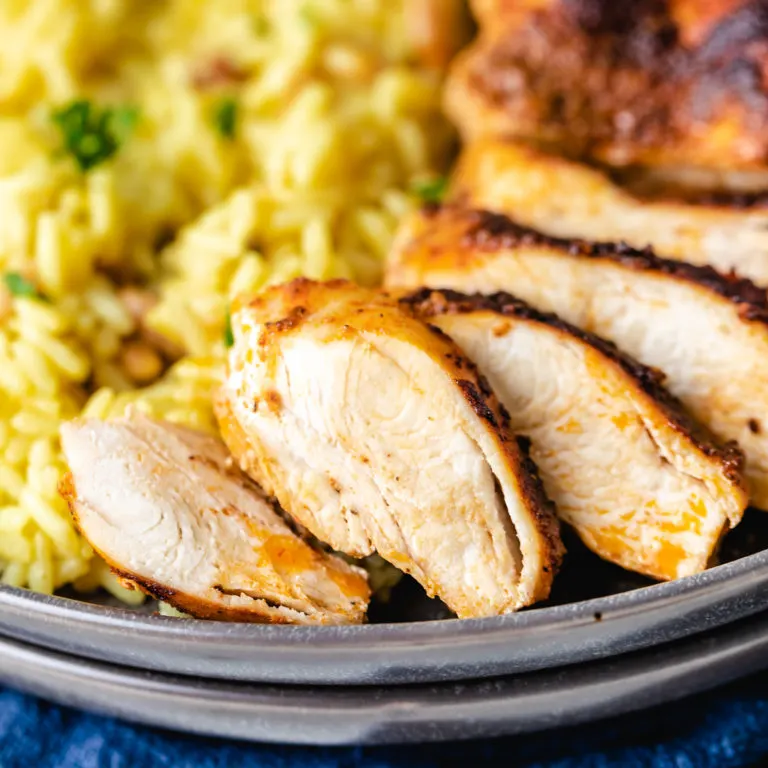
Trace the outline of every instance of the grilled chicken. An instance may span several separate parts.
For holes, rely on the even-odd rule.
[[[606,560],[657,579],[673,579],[705,569],[723,533],[739,522],[748,499],[740,472],[741,456],[734,448],[722,450],[690,420],[662,386],[660,374],[619,353],[616,347],[503,293],[487,297],[424,289],[401,299],[422,318],[447,333],[480,368],[510,414],[511,430],[531,438],[531,455],[540,470],[547,494],[554,500],[560,517],[573,526],[587,546]]]
[[[612,181],[606,174],[582,164],[541,153],[521,145],[491,139],[480,141],[466,148],[458,165],[452,191],[454,197],[470,207],[492,210],[508,215],[518,222],[554,236],[606,241],[622,240],[637,248],[652,244],[656,252],[663,257],[710,265],[724,272],[734,271],[763,285],[768,285],[768,205],[750,204],[750,200],[742,198],[741,205],[728,205],[717,199],[678,200],[655,197],[649,200],[633,194]]]
[[[753,504],[768,509],[768,296],[749,281],[723,277],[712,269],[657,258],[650,250],[638,251],[622,245],[555,239],[515,224],[502,215],[443,207],[424,209],[405,224],[388,265],[388,286],[453,288],[467,292],[509,291],[543,311],[552,311],[574,325],[604,337],[641,362],[664,371],[670,391],[681,400],[694,417],[721,439],[737,441],[745,453]]]
[[[456,60],[446,91],[446,109],[466,139],[489,135],[521,138],[575,157],[588,157],[616,166],[633,164],[738,169],[764,174],[768,166],[768,21],[765,0],[491,0],[479,0],[475,3],[482,31],[477,41]]]
[[[293,532],[272,502],[235,466],[224,445],[214,437],[137,414],[114,421],[83,420],[64,424],[61,429],[62,444],[71,473],[61,486],[79,530],[124,581],[192,615],[206,619],[303,624],[345,624],[363,621],[370,593],[364,572],[329,554],[315,550]]]
[[[556,521],[530,460],[507,430],[507,417],[482,377],[446,336],[417,320],[393,299],[342,280],[322,283],[301,279],[272,289],[232,311],[234,344],[230,351],[227,377],[216,407],[223,436],[242,467],[304,527],[337,550],[359,558],[374,552],[416,578],[431,595],[437,595],[462,618],[506,613],[546,597],[561,553]]]

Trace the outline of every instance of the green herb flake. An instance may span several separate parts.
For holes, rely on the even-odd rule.
[[[117,138],[119,143],[125,142],[131,135],[134,131],[138,123],[140,115],[138,108],[134,106],[121,106],[111,110],[109,119],[111,132]]]
[[[238,105],[235,99],[230,97],[226,97],[219,100],[215,105],[212,116],[214,126],[221,136],[226,139],[231,140],[235,138],[238,110]]]
[[[259,37],[266,37],[269,33],[271,29],[271,25],[265,15],[257,14],[252,17],[252,26],[254,34]]]
[[[86,172],[112,157],[119,149],[134,129],[139,117],[138,109],[129,106],[98,108],[87,100],[76,100],[52,113],[52,121],[60,129],[64,151],[72,156],[82,172]]]
[[[449,184],[448,179],[445,175],[427,180],[415,182],[411,185],[411,191],[425,203],[436,204],[443,201],[447,193]]]
[[[231,319],[231,314],[229,310],[227,310],[225,321],[224,338],[224,344],[227,349],[232,347],[234,344],[234,338]]]
[[[15,297],[19,298],[42,299],[44,298],[37,288],[35,284],[20,274],[15,272],[8,272],[3,275],[3,282],[9,292]]]

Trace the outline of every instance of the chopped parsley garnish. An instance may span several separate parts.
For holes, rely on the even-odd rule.
[[[448,178],[444,176],[440,176],[435,178],[423,181],[415,182],[411,185],[411,191],[421,199],[425,203],[429,203],[434,204],[442,202],[446,195],[449,183]]]
[[[87,100],[76,100],[56,111],[52,115],[52,120],[61,132],[64,150],[73,157],[81,171],[85,172],[107,160],[115,154],[133,130],[138,120],[139,112],[135,107],[126,106],[99,108]]]
[[[231,320],[231,315],[229,310],[227,310],[225,322],[224,337],[224,343],[226,348],[231,348],[234,344],[234,338]]]
[[[8,290],[14,297],[21,298],[44,299],[43,295],[39,292],[35,284],[20,274],[15,272],[8,272],[3,275],[3,282]]]
[[[230,97],[226,97],[219,100],[215,105],[212,116],[214,125],[217,130],[222,137],[230,140],[235,138],[237,119],[238,105],[235,99]]]
[[[263,14],[255,14],[252,19],[252,27],[255,35],[259,37],[264,37],[268,35],[271,28],[268,20]]]
[[[134,106],[122,106],[111,109],[111,129],[120,144],[129,138],[138,123],[140,114],[138,108]]]

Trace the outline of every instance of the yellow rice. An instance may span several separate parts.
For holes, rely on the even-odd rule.
[[[137,599],[120,588],[76,531],[56,487],[65,468],[57,439],[59,423],[82,414],[100,417],[121,414],[130,403],[154,415],[215,431],[209,398],[220,377],[226,312],[233,296],[302,274],[320,278],[344,276],[375,284],[398,219],[413,203],[410,186],[445,169],[452,135],[439,111],[440,72],[421,63],[414,47],[413,16],[428,0],[73,0],[5,0],[0,7],[0,275],[17,274],[33,282],[45,299],[15,295],[0,286],[0,574],[3,582],[48,592],[70,583],[85,591],[102,586],[126,600]],[[84,173],[64,151],[51,112],[82,98],[98,107],[128,105],[139,112],[135,126],[113,156]],[[160,297],[145,319],[144,331],[162,334],[183,356],[160,379],[146,386],[127,368],[125,352],[139,322],[120,298],[123,283],[143,284]],[[225,100],[237,106],[233,135],[216,129],[215,117]]]

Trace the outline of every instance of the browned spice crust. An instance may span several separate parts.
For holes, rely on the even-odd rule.
[[[546,579],[540,580],[540,591],[549,590],[552,575],[557,569],[564,553],[559,533],[559,523],[552,503],[547,497],[537,472],[531,461],[521,460],[514,438],[509,431],[508,415],[493,394],[487,382],[471,361],[464,357],[453,341],[438,328],[427,324],[430,333],[439,339],[445,352],[446,369],[475,413],[486,422],[495,433],[508,456],[512,467],[519,468],[516,477],[520,491],[527,504],[528,510],[537,522],[537,527],[546,545]],[[287,316],[279,321],[266,323],[258,343],[262,346],[269,344],[272,334],[295,331],[299,324],[309,320],[316,301],[314,294],[317,289],[347,289],[353,284],[346,280],[316,281],[306,278],[298,278],[279,288],[282,308],[290,306]],[[249,305],[263,311],[268,305],[270,295],[263,295],[252,300]],[[223,427],[229,429],[231,418],[219,404],[217,414]],[[342,326],[345,332],[354,332],[354,326],[346,323]],[[399,305],[399,310],[413,320],[405,305]],[[337,322],[337,317],[325,317],[326,322]],[[357,312],[368,311],[368,307],[357,307]]]
[[[608,151],[611,156],[625,159],[652,157],[661,150],[663,158],[674,157],[677,149],[684,162],[736,165],[768,162],[768,88],[765,75],[768,41],[768,4],[761,0],[551,0],[534,9],[521,8],[514,19],[502,15],[484,21],[494,32],[493,43],[479,43],[467,76],[471,87],[495,107],[510,112],[509,131],[554,142],[576,156]],[[717,128],[726,120],[735,130],[718,135]],[[461,122],[460,107],[455,116]]]
[[[120,569],[109,562],[111,570],[126,587],[136,588],[153,598],[166,603],[181,611],[201,619],[217,621],[257,623],[264,624],[284,624],[289,623],[287,619],[278,615],[266,616],[245,609],[224,607],[170,588],[155,581]]]
[[[464,379],[457,379],[456,383],[462,391],[466,400],[468,401],[478,416],[488,422],[494,428],[498,428],[498,422],[494,414],[476,385],[471,381]]]
[[[597,242],[553,237],[516,223],[503,214],[482,210],[468,210],[446,206],[424,206],[423,213],[432,219],[444,215],[463,219],[466,226],[460,245],[467,250],[492,251],[525,247],[549,248],[563,252],[571,256],[609,260],[634,270],[656,272],[697,285],[720,296],[735,305],[741,319],[768,324],[768,291],[754,284],[751,280],[731,274],[725,275],[708,266],[698,266],[657,256],[652,248],[636,249],[624,242]]]
[[[284,297],[284,303],[293,305],[292,313],[296,311],[302,314],[306,313],[306,309],[303,305],[309,303],[311,295],[318,281],[305,277],[297,277],[279,287],[280,294]],[[344,278],[336,278],[322,283],[325,287],[330,288],[342,287],[350,283]],[[253,297],[247,304],[253,307],[262,307],[266,301],[265,294]]]
[[[286,316],[273,321],[264,323],[264,328],[257,342],[260,347],[266,347],[275,335],[295,330],[299,328],[304,320],[310,314],[310,309],[306,306],[309,302],[313,288],[317,283],[310,278],[298,277],[280,286],[280,290],[286,304],[292,304],[291,308]],[[264,295],[259,295],[249,301],[248,305],[261,311],[270,297]],[[335,279],[323,283],[328,287],[339,287],[349,283],[343,279]]]
[[[658,370],[645,366],[621,351],[613,343],[568,323],[552,313],[542,312],[516,297],[504,292],[489,295],[475,294],[471,295],[448,289],[435,290],[423,288],[400,298],[401,302],[409,306],[417,315],[426,318],[449,314],[466,314],[479,311],[488,311],[504,316],[537,322],[554,328],[578,339],[615,363],[637,384],[638,388],[656,402],[665,412],[670,426],[693,441],[704,454],[718,460],[722,466],[725,476],[736,485],[740,485],[744,459],[742,452],[734,442],[722,444],[704,427],[691,418],[680,401],[663,386],[664,374]]]
[[[265,326],[267,329],[279,332],[287,331],[296,327],[300,324],[302,318],[307,314],[307,309],[301,306],[295,306],[290,312],[288,316],[277,321],[266,323]]]
[[[524,472],[519,481],[521,488],[527,497],[538,496],[540,504],[546,504],[548,526],[545,532],[549,543],[547,560],[543,568],[545,572],[554,576],[560,569],[565,552],[565,548],[560,537],[560,525],[553,502],[546,496],[538,467],[530,455],[531,447],[531,440],[526,435],[517,435],[515,439],[520,453]],[[508,428],[508,414],[502,405],[506,418],[507,430]]]
[[[71,472],[67,472],[60,478],[57,489],[59,494],[66,502],[70,508],[71,513],[76,524],[77,524],[77,517],[72,507],[76,494],[76,489],[74,483],[74,479]]]
[[[495,431],[511,460],[511,467],[521,467],[515,474],[521,495],[527,503],[527,508],[537,521],[537,528],[546,542],[543,570],[550,578],[559,570],[565,551],[560,534],[560,523],[553,503],[546,494],[536,465],[530,456],[528,440],[512,434],[509,422],[509,414],[493,392],[487,380],[472,361],[463,355],[450,337],[440,328],[427,324],[430,331],[451,345],[456,350],[445,355],[453,370],[462,372],[454,381],[475,413]],[[415,305],[400,300],[400,305],[413,313]]]

